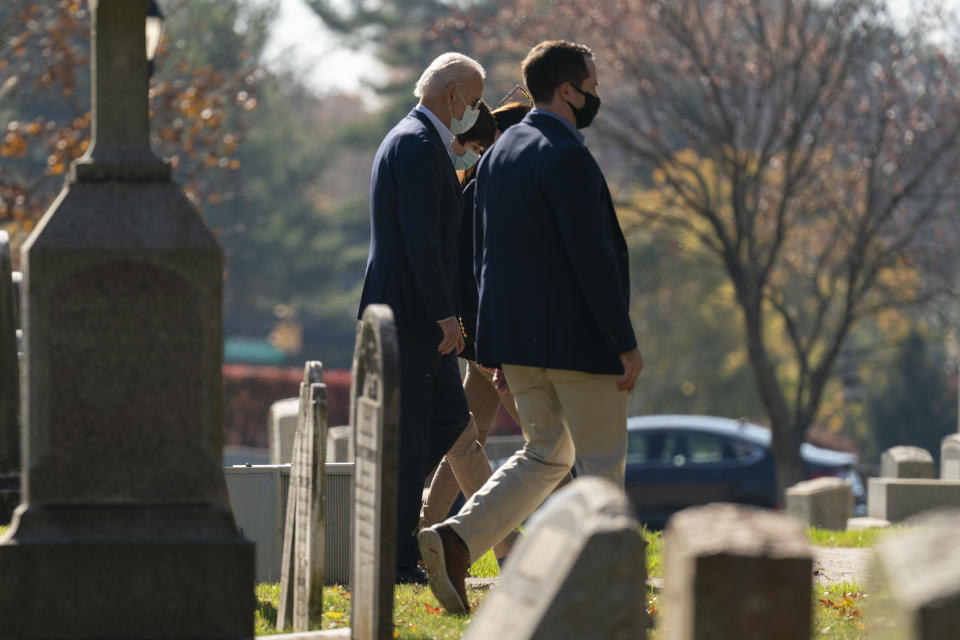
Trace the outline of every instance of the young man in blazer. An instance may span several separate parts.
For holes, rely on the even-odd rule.
[[[535,101],[535,109],[520,123],[506,131],[480,162],[477,178],[476,274],[481,287],[477,328],[478,362],[487,366],[501,366],[515,397],[526,444],[468,501],[457,515],[420,533],[419,543],[432,591],[448,611],[468,612],[464,583],[467,566],[534,511],[576,462],[579,473],[605,477],[623,486],[627,440],[627,399],[643,366],[629,315],[628,251],[602,172],[583,142],[581,130],[589,125],[599,108],[596,67],[588,47],[564,41],[546,41],[533,48],[522,64],[524,80]]]
[[[413,92],[421,102],[386,135],[374,159],[371,182],[371,243],[358,317],[368,304],[381,303],[391,306],[397,327],[400,359],[400,414],[396,581],[425,583],[426,576],[419,566],[416,533],[425,478],[469,424],[470,417],[455,356],[465,347],[455,306],[458,265],[458,243],[462,205],[461,189],[449,154],[453,136],[469,129],[476,119],[485,73],[481,64],[459,53],[439,55],[424,71]]]

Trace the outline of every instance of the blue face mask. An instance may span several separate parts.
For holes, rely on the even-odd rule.
[[[476,122],[479,116],[480,110],[476,105],[472,107],[468,105],[461,92],[459,87],[456,87],[457,94],[465,106],[465,110],[461,118],[454,118],[452,110],[448,104],[448,110],[450,111],[451,123],[449,128],[451,132],[457,135],[464,133],[470,130]]]
[[[461,156],[456,154],[451,151],[450,154],[454,169],[460,171],[466,171],[477,163],[481,157],[479,153],[470,148],[466,148],[465,153]]]

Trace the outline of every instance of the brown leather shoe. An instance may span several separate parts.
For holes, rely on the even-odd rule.
[[[451,613],[468,614],[470,610],[465,589],[465,578],[470,564],[467,546],[449,525],[439,524],[419,531],[418,540],[422,558],[426,567],[431,590],[442,606]]]

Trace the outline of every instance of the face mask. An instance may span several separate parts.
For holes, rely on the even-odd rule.
[[[450,155],[453,162],[454,169],[460,171],[466,171],[478,162],[481,156],[477,152],[470,148],[466,148],[465,153],[461,156],[457,155],[451,151]]]
[[[585,102],[583,107],[576,107],[568,101],[566,102],[572,109],[575,120],[576,129],[583,129],[589,126],[598,112],[601,103],[600,98],[591,93],[585,92],[571,83],[571,86],[578,92],[585,97]]]
[[[458,86],[457,91],[466,108],[462,117],[458,119],[453,117],[452,109],[447,105],[450,112],[451,120],[450,131],[456,135],[464,133],[471,129],[476,122],[479,116],[479,107],[471,107],[467,104],[460,91]]]

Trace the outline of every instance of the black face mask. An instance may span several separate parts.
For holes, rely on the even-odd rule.
[[[578,108],[568,101],[566,102],[572,109],[575,119],[575,124],[577,129],[582,129],[586,128],[591,124],[599,109],[601,102],[600,98],[591,93],[585,92],[571,83],[573,88],[585,97],[585,102],[583,107]]]

